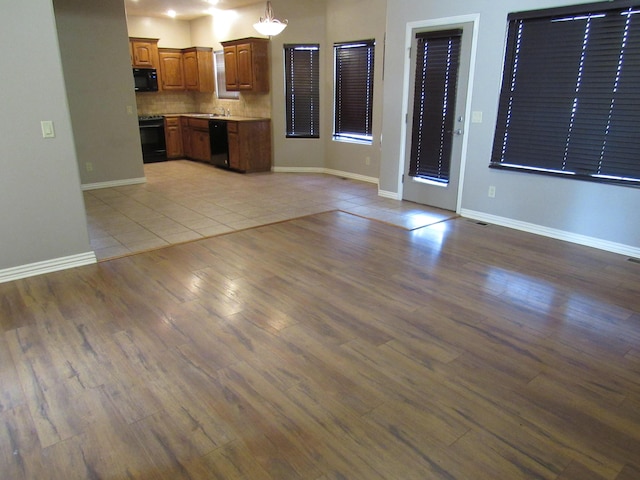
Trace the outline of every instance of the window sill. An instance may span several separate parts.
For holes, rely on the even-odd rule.
[[[357,144],[364,145],[372,145],[373,143],[372,139],[360,139],[351,137],[339,136],[335,136],[335,134],[332,138],[333,141],[340,142]]]

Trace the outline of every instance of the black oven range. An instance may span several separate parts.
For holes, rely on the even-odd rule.
[[[138,117],[142,150],[143,159],[143,163],[150,163],[162,161],[166,161],[167,157],[164,127],[164,116],[147,115]]]

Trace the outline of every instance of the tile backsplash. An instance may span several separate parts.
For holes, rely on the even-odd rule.
[[[230,111],[232,115],[251,117],[258,117],[271,118],[271,100],[269,94],[263,94],[241,93],[238,100],[218,99],[215,93],[175,92],[142,92],[136,93],[137,111],[138,115],[153,115],[177,113],[210,113],[222,107]]]

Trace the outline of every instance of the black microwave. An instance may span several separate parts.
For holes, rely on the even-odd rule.
[[[143,92],[158,91],[158,87],[157,70],[152,68],[133,68],[133,73],[135,88],[135,92]]]

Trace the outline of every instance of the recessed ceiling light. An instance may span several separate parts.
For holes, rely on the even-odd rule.
[[[175,10],[168,10],[167,13],[168,16],[172,18],[175,18],[177,14]]]

